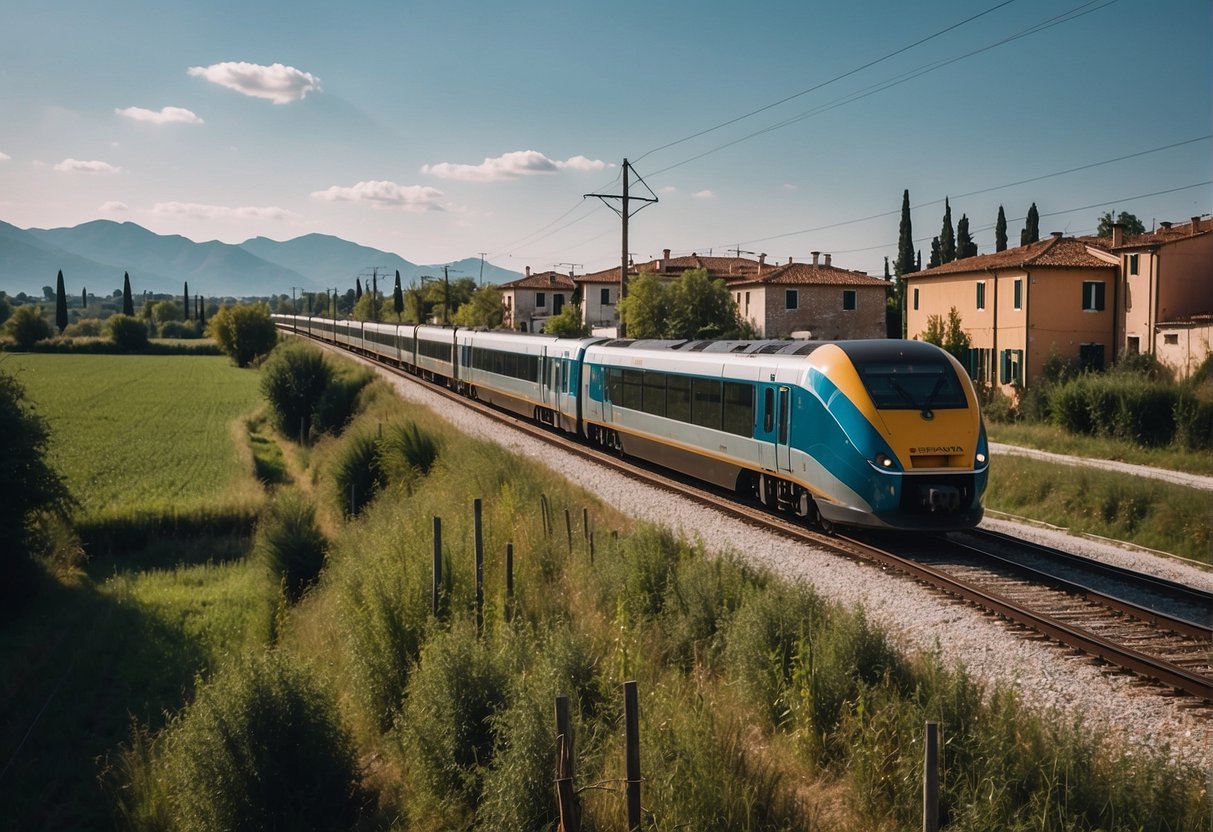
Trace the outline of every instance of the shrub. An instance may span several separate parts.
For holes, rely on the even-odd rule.
[[[1172,416],[1175,426],[1174,442],[1178,447],[1195,450],[1205,449],[1213,447],[1213,397],[1206,393],[1202,396],[1199,391],[1189,387],[1182,388],[1176,397]]]
[[[277,331],[270,316],[269,308],[264,302],[221,307],[210,320],[208,331],[224,351],[241,367],[246,367],[258,358],[269,354],[278,341]]]
[[[347,516],[357,515],[374,497],[386,482],[378,461],[377,443],[375,437],[368,432],[364,431],[347,437],[334,456],[332,464],[332,475],[336,498]]]
[[[313,426],[317,433],[339,434],[355,414],[358,394],[375,376],[369,369],[359,366],[345,365],[333,374],[331,381],[321,394],[315,405]]]
[[[5,331],[19,349],[28,350],[36,342],[50,338],[52,334],[51,326],[44,318],[42,307],[26,304],[16,308],[4,325]]]
[[[294,602],[317,578],[324,564],[326,543],[316,523],[314,506],[298,491],[280,491],[257,526],[255,549],[275,581],[283,581],[288,598]]]
[[[105,326],[106,334],[117,347],[124,350],[137,351],[147,346],[148,342],[148,331],[146,323],[141,319],[125,315],[117,314],[107,318]]]
[[[378,444],[378,465],[385,478],[392,482],[408,482],[418,475],[424,476],[429,473],[436,461],[439,453],[439,444],[433,435],[422,430],[415,422],[405,421],[392,424],[385,429],[383,438]]]
[[[277,426],[284,435],[295,436],[297,431],[301,441],[306,441],[317,405],[332,379],[332,371],[322,352],[302,341],[292,339],[275,350],[262,368],[261,388],[272,408]]]
[[[103,323],[100,319],[92,318],[85,318],[78,321],[67,326],[62,334],[66,337],[101,337],[103,330]]]
[[[338,720],[335,702],[310,674],[277,652],[225,668],[200,689],[194,702],[172,719],[143,762],[129,766],[134,776],[123,807],[128,817],[161,817],[173,828],[185,830],[281,829],[322,830],[349,828],[357,821],[363,802],[358,783],[358,769],[353,744]]]
[[[159,336],[163,338],[184,339],[192,339],[201,337],[201,333],[198,326],[195,322],[187,321],[170,320],[164,322],[159,325]]]

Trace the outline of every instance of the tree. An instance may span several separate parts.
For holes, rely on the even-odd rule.
[[[303,341],[293,338],[273,351],[262,369],[261,389],[273,409],[277,426],[284,435],[307,437],[310,433],[311,423],[315,410],[332,379],[332,370],[321,351]]]
[[[588,324],[583,323],[581,305],[577,303],[568,303],[560,313],[549,318],[544,325],[544,334],[565,337],[584,337],[590,335],[590,328]]]
[[[400,279],[400,275],[399,270],[395,270],[395,282],[393,294],[393,310],[399,321],[401,317],[404,307],[404,303]]]
[[[1008,245],[1007,230],[1007,223],[1004,208],[1001,204],[998,210],[997,219],[995,229],[995,251],[1000,252],[1006,250]]]
[[[970,336],[963,330],[959,313],[956,307],[952,307],[949,312],[947,323],[938,315],[932,315],[928,317],[927,330],[920,335],[921,340],[940,346],[955,357],[963,364],[967,361],[971,340]]]
[[[678,282],[669,287],[670,297],[667,337],[694,339],[716,339],[737,337],[741,327],[738,310],[723,280],[710,278],[706,269],[695,269],[684,272]]]
[[[148,328],[146,322],[142,319],[121,314],[109,316],[106,322],[106,333],[113,343],[120,348],[127,351],[138,351],[144,348],[148,342]]]
[[[199,295],[198,300],[197,320],[200,328],[204,328],[206,324],[205,307],[205,301],[203,296]]]
[[[52,333],[51,327],[45,319],[42,308],[31,304],[25,304],[17,308],[5,323],[5,331],[19,349],[28,350],[37,342],[51,337]]]
[[[385,301],[380,302],[378,310],[373,308],[373,304],[375,297],[369,290],[356,302],[351,316],[356,320],[365,321],[382,320],[391,313],[391,306]]]
[[[488,284],[477,289],[468,301],[460,306],[452,319],[452,323],[462,326],[493,329],[501,325],[504,313],[500,289],[496,285]],[[544,330],[550,332],[550,325],[554,318],[548,320],[549,329]],[[568,304],[564,310],[572,308],[574,304]],[[561,315],[565,315],[563,309]]]
[[[189,321],[191,318],[191,298],[188,287],[188,281],[185,281],[183,288],[183,300],[184,320]]]
[[[1039,227],[1039,213],[1034,201],[1031,205],[1027,214],[1025,228],[1021,230],[1020,246],[1033,243],[1038,242],[1040,238]]]
[[[87,291],[86,287],[82,287],[82,310],[86,309],[88,305],[87,295]]]
[[[151,318],[158,326],[169,322],[182,320],[182,314],[180,306],[173,300],[166,300],[156,302],[151,308]]]
[[[940,264],[952,263],[956,258],[956,243],[949,201],[945,196],[945,212],[943,218],[940,238]]]
[[[55,297],[56,307],[55,318],[56,326],[61,335],[68,322],[67,303],[63,275],[59,269],[57,277]]]
[[[956,259],[964,259],[976,256],[978,249],[976,244],[971,237],[967,215],[962,215],[957,225],[957,246]]]
[[[355,297],[355,302],[361,299],[363,294],[360,278],[356,278]]]
[[[46,462],[50,436],[46,421],[30,409],[26,401],[24,387],[10,375],[0,370],[0,524],[6,543],[0,549],[0,615],[16,607],[28,588],[29,560],[32,525],[38,513],[49,511],[65,518],[73,502],[61,476]]]
[[[4,324],[9,319],[13,312],[13,308],[6,294],[2,291],[0,291],[0,324]]]
[[[940,238],[937,236],[932,239],[931,250],[931,254],[928,263],[928,269],[942,265],[941,252],[941,247]]]
[[[128,273],[124,272],[124,284],[122,292],[122,314],[130,316],[134,316],[134,310],[130,282]]]
[[[1110,211],[1100,215],[1096,235],[1102,238],[1112,238],[1112,224],[1121,224],[1124,228],[1125,235],[1130,236],[1144,234],[1145,230],[1144,224],[1134,214],[1122,211],[1114,219],[1113,212]]]
[[[899,232],[898,253],[894,269],[895,274],[899,277],[910,274],[916,271],[910,208],[908,189],[903,191],[903,199]]]
[[[665,285],[656,277],[650,274],[643,273],[634,280],[629,281],[627,297],[620,300],[618,307],[620,318],[626,323],[627,333],[631,339],[662,338],[667,329],[669,313],[669,300]]]
[[[250,304],[224,305],[212,316],[208,330],[219,345],[240,367],[246,367],[258,357],[269,354],[277,342],[278,334],[271,318],[268,306],[263,302]]]

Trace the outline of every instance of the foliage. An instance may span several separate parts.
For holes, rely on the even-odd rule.
[[[325,560],[326,542],[316,523],[314,505],[300,492],[293,490],[280,490],[258,523],[254,548],[276,584],[281,581],[288,599],[295,602],[318,577]]]
[[[687,270],[676,283],[667,283],[651,275],[643,274],[629,285],[629,294],[620,304],[620,313],[626,323],[628,338],[720,339],[737,337],[745,330],[737,309],[723,280],[710,280],[706,269]]]
[[[22,588],[17,585],[17,577],[25,572],[23,561],[28,555],[29,535],[35,512],[49,511],[65,514],[71,502],[64,480],[47,461],[50,433],[46,420],[31,408],[22,385],[8,373],[0,371],[0,526],[4,531],[6,541],[0,561],[0,598],[11,603]]]
[[[266,304],[261,302],[252,304],[223,305],[209,322],[209,332],[224,351],[241,367],[245,367],[258,358],[269,354],[277,343],[278,335]]]
[[[358,765],[351,739],[339,721],[335,702],[314,676],[284,654],[272,652],[228,666],[199,690],[196,700],[175,716],[148,753],[145,765],[133,767],[136,774],[127,808],[128,819],[145,818],[142,825],[187,830],[322,830],[350,828],[361,814],[363,800],[358,783]]]
[[[62,270],[59,270],[57,276],[56,295],[55,293],[56,307],[55,320],[58,331],[62,334],[68,323],[67,301]]]
[[[129,277],[129,273],[124,272],[124,282],[122,292],[122,314],[130,316],[134,316],[134,311],[132,294]]]
[[[313,412],[312,429],[317,433],[339,434],[354,416],[359,394],[374,377],[373,371],[363,366],[342,362],[334,372],[331,380],[316,402]]]
[[[395,281],[393,293],[393,311],[399,321],[403,312],[404,306],[403,296],[401,286],[399,270],[395,270]]]
[[[78,337],[101,337],[103,330],[103,323],[100,319],[94,318],[83,318],[68,325],[64,331],[63,335],[69,338]]]
[[[148,344],[148,327],[142,319],[120,314],[110,316],[105,323],[105,331],[110,340],[119,348],[126,351],[138,351]]]
[[[1149,446],[1169,445],[1180,432],[1185,442],[1197,442],[1197,447],[1209,447],[1213,438],[1194,436],[1192,430],[1198,423],[1209,424],[1207,402],[1203,408],[1193,393],[1185,395],[1177,385],[1126,372],[1100,374],[1084,374],[1053,387],[1049,394],[1049,414],[1054,423],[1070,432],[1115,438]],[[1178,420],[1185,424],[1181,431],[1177,430]]]
[[[970,231],[968,216],[963,214],[957,225],[957,259],[966,259],[976,256],[978,252],[978,248],[976,243],[972,238]]]
[[[170,299],[166,299],[155,303],[151,309],[151,316],[153,320],[158,326],[162,326],[167,323],[172,322],[178,322],[183,320],[182,306],[175,301]]]
[[[18,349],[27,350],[37,342],[51,337],[52,329],[45,319],[42,308],[31,304],[25,304],[18,307],[5,323],[5,332],[14,342]]]
[[[627,297],[621,299],[618,308],[621,319],[625,322],[628,337],[637,339],[660,338],[668,328],[669,300],[666,288],[660,279],[650,274],[644,273],[634,280],[629,281]]]
[[[957,258],[957,252],[956,241],[949,201],[945,196],[945,211],[943,217],[941,232],[939,236],[940,244],[940,264],[946,264],[952,262]]]
[[[590,326],[583,322],[581,305],[573,303],[569,303],[563,308],[560,313],[549,318],[544,325],[544,333],[550,335],[573,338],[584,337],[590,334]]]
[[[1021,230],[1020,243],[1021,246],[1037,242],[1040,240],[1039,219],[1039,212],[1034,201],[1027,212],[1025,227]]]
[[[433,434],[423,429],[414,421],[399,421],[391,424],[385,429],[376,449],[377,458],[376,464],[386,480],[395,483],[407,483],[419,476],[425,476],[431,471],[440,453],[440,446]]]
[[[500,288],[491,284],[486,284],[475,291],[467,302],[459,306],[451,321],[454,325],[490,329],[495,329],[501,325],[504,313]]]
[[[894,274],[899,278],[917,271],[914,246],[908,189],[904,189],[899,229],[898,252],[894,267]],[[902,282],[898,280],[899,294],[903,293],[900,287]],[[899,308],[901,308],[900,297],[899,298]]]
[[[289,339],[275,349],[263,366],[261,373],[261,389],[273,411],[277,427],[284,435],[305,441],[310,434],[313,415],[332,378],[332,369],[319,349],[299,339]]]
[[[392,321],[395,317],[391,302],[380,294],[367,291],[356,301],[352,314],[353,320],[368,321]]]
[[[1007,222],[1004,208],[1000,203],[995,228],[995,251],[1000,252],[1006,250],[1008,246],[1007,227]]]
[[[360,430],[345,437],[331,463],[331,476],[335,497],[347,517],[357,515],[371,502],[386,482],[386,478],[379,461],[378,444],[375,436],[366,430]]]
[[[956,307],[951,307],[946,325],[941,316],[933,315],[928,316],[927,330],[920,335],[922,340],[939,346],[957,358],[963,365],[967,360],[971,339],[967,332],[963,330],[959,313]]]
[[[1118,223],[1124,226],[1124,233],[1126,237],[1144,234],[1146,230],[1142,221],[1132,213],[1122,211],[1116,216],[1111,210],[1100,215],[1096,232],[1096,236],[1103,238],[1112,238],[1112,225]]]
[[[4,324],[9,318],[12,315],[13,309],[11,302],[7,296],[3,291],[0,291],[0,325]]]

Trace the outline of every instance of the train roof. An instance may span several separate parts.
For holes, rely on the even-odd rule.
[[[712,355],[722,357],[738,357],[777,356],[785,359],[807,356],[824,346],[831,345],[837,347],[855,363],[895,360],[906,361],[938,360],[941,351],[937,346],[921,341],[897,339],[872,339],[829,341],[815,340],[671,340],[649,339],[614,339],[592,345],[594,349],[650,351],[659,353]]]

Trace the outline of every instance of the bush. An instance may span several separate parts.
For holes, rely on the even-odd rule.
[[[170,320],[164,322],[159,325],[159,336],[163,338],[186,339],[192,339],[201,337],[201,333],[198,326],[195,322],[185,321]]]
[[[358,394],[374,377],[373,372],[364,367],[347,364],[335,372],[330,382],[321,395],[315,405],[313,427],[317,433],[339,434],[355,414]]]
[[[264,302],[221,307],[210,320],[208,331],[224,351],[241,367],[246,367],[258,358],[269,354],[278,341],[277,331],[270,316],[269,308]]]
[[[298,436],[304,442],[310,434],[313,415],[321,398],[332,379],[332,371],[322,352],[302,341],[292,339],[275,350],[262,368],[261,390],[271,405],[277,427],[286,436]]]
[[[194,702],[173,718],[146,757],[131,764],[132,781],[122,798],[127,818],[158,818],[171,828],[185,830],[316,830],[349,829],[357,820],[363,805],[354,746],[337,718],[336,704],[312,676],[280,653],[273,653],[225,668],[200,689]]]
[[[146,323],[141,319],[126,315],[116,314],[107,319],[105,324],[106,334],[116,346],[123,350],[138,351],[147,346],[148,342],[148,331]]]
[[[1053,388],[1049,400],[1049,409],[1055,424],[1070,432],[1118,439],[1147,446],[1162,446],[1170,443],[1176,434],[1175,417],[1180,388],[1168,382],[1152,381],[1134,373],[1115,374],[1085,374]]]
[[[51,325],[44,319],[42,307],[26,304],[16,308],[4,325],[6,333],[14,342],[18,349],[27,350],[36,342],[50,338],[52,334]]]
[[[423,431],[415,422],[405,421],[389,425],[377,447],[378,465],[386,480],[398,483],[407,483],[417,476],[423,476],[429,473],[436,461],[439,453],[439,444],[432,434]]]
[[[336,453],[332,465],[332,476],[336,497],[347,517],[359,514],[385,484],[385,477],[378,460],[377,442],[373,435],[364,431],[347,437]]]
[[[101,337],[103,330],[103,323],[100,319],[92,318],[87,318],[78,320],[78,321],[67,326],[62,334],[66,337],[70,338],[79,337]]]
[[[275,581],[283,581],[288,598],[294,602],[317,579],[325,561],[326,542],[315,521],[315,508],[303,495],[295,491],[280,491],[257,526],[255,549]]]

